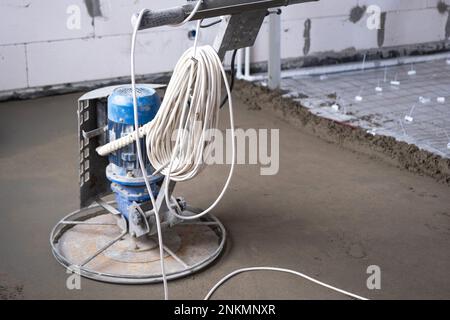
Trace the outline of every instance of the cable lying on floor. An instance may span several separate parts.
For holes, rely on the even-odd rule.
[[[332,290],[343,294],[356,299],[361,300],[368,300],[368,299],[330,285],[315,279],[304,274],[293,270],[283,268],[271,267],[250,267],[238,269],[230,273],[224,277],[220,280],[213,286],[203,300],[209,300],[216,290],[224,283],[233,277],[241,273],[247,272],[258,271],[273,271],[292,274],[300,277]]]

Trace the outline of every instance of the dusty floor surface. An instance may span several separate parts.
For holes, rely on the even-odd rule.
[[[193,276],[170,282],[170,298],[200,299],[220,277],[239,267],[265,265],[292,268],[349,291],[375,299],[450,298],[450,206],[449,187],[428,177],[418,175],[361,154],[356,153],[302,132],[267,110],[255,110],[237,99],[235,108],[236,126],[242,128],[280,128],[280,172],[274,176],[260,176],[258,165],[238,165],[230,189],[215,211],[227,228],[229,235],[226,251],[213,266]],[[105,284],[85,279],[81,282],[82,290],[66,290],[67,275],[51,254],[48,239],[51,228],[65,213],[78,209],[76,114],[76,100],[80,93],[33,100],[0,104],[1,149],[0,154],[0,204],[0,298],[91,299],[111,298],[130,299],[158,299],[162,297],[162,285],[129,286]],[[217,293],[216,298],[255,299],[340,299],[346,297],[289,275],[261,272],[243,275],[230,281]],[[228,166],[210,167],[194,181],[177,186],[176,193],[184,195],[194,206],[207,206],[219,192],[228,170]],[[368,290],[366,286],[368,265],[378,265],[381,269],[381,290]],[[223,113],[222,126],[227,125],[227,114]]]
[[[283,91],[270,90],[265,87],[248,83],[244,81],[238,81],[234,92],[253,110],[270,110],[279,118],[309,134],[316,136],[326,141],[345,147],[346,149],[381,159],[391,164],[420,174],[424,174],[450,186],[450,159],[420,148],[417,145],[398,140],[393,136],[382,134],[371,134],[365,129],[351,121],[333,120],[321,115],[314,113],[293,98],[283,97]]]
[[[450,159],[450,149],[447,145],[450,141],[450,136],[447,132],[450,128],[450,120],[449,105],[445,98],[449,96],[450,74],[450,66],[446,62],[446,58],[436,59],[440,56],[429,55],[435,60],[411,64],[403,64],[367,69],[362,70],[364,62],[359,70],[308,76],[295,75],[295,70],[286,71],[291,73],[291,77],[283,77],[280,85],[281,89],[287,91],[286,95],[299,102],[315,115],[359,127],[378,136],[383,135],[415,145],[429,152]],[[390,81],[398,80],[398,85],[391,85]],[[445,101],[437,102],[438,96]],[[404,116],[409,116],[411,121],[406,120]],[[357,102],[356,95],[362,100]]]

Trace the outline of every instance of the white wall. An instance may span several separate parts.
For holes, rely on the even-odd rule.
[[[129,56],[131,27],[130,16],[144,7],[153,9],[170,7],[185,3],[185,0],[0,0],[0,92],[111,78],[129,76]],[[355,23],[349,20],[351,9],[357,6],[379,5],[382,11],[387,11],[383,46],[393,46],[446,40],[446,28],[449,12],[440,13],[437,9],[438,0],[322,0],[314,3],[309,3],[283,8],[282,23],[282,58],[300,57],[328,51],[336,52],[352,48],[358,50],[378,47],[377,39],[380,31],[368,29],[366,25],[367,14]],[[179,28],[166,27],[142,31],[138,36],[137,59],[137,70],[139,74],[159,73],[170,71],[183,51],[193,44],[187,37],[188,30],[193,27],[193,23]],[[267,22],[260,33],[252,53],[253,61],[265,61],[267,57]],[[74,5],[80,9],[81,19],[80,29],[67,29],[68,8]],[[203,29],[201,35],[202,42],[212,42],[214,31],[214,27],[207,30]],[[305,22],[308,18],[311,24],[309,35],[310,42],[309,51],[305,45]],[[96,9],[89,12],[88,7]]]

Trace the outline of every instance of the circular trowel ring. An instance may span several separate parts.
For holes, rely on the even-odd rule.
[[[67,269],[77,273],[84,277],[99,281],[120,284],[145,284],[162,282],[162,276],[159,269],[159,273],[141,274],[124,274],[112,272],[103,272],[100,270],[93,269],[88,266],[79,267],[75,262],[67,258],[61,251],[59,247],[59,240],[70,230],[77,225],[71,224],[67,224],[67,221],[86,221],[104,215],[112,215],[97,204],[78,210],[69,214],[58,222],[53,229],[50,236],[50,242],[53,254],[57,261]],[[172,280],[190,275],[204,268],[213,262],[220,254],[224,248],[226,239],[226,231],[222,223],[214,216],[210,214],[209,213],[197,220],[188,220],[175,226],[179,226],[188,225],[192,228],[204,227],[206,226],[214,232],[217,242],[217,248],[202,259],[191,265],[185,266],[181,269],[174,272],[166,271],[166,276],[167,280]],[[201,210],[188,207],[187,210],[194,213],[202,212]],[[113,204],[116,202],[112,201],[108,204]],[[159,258],[157,263],[160,264]]]

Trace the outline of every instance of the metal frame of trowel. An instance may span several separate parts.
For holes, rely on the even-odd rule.
[[[78,102],[79,143],[80,157],[80,208],[88,206],[95,202],[111,213],[117,214],[117,210],[101,201],[96,201],[101,197],[111,192],[109,182],[106,178],[105,171],[108,161],[107,157],[100,157],[95,150],[98,146],[106,143],[107,107],[106,99],[117,86],[111,86],[92,91],[81,97]],[[222,61],[227,51],[253,46],[268,9],[318,0],[203,0],[198,10],[190,20],[195,20],[223,16],[213,46]],[[178,24],[186,19],[195,7],[196,1],[189,1],[187,5],[156,11],[149,11],[143,16],[139,30],[168,25]],[[137,234],[143,234],[146,230],[141,230],[130,225]],[[156,89],[164,87],[160,85],[151,85]],[[138,207],[135,212],[145,214]],[[173,190],[175,183],[171,182],[170,189]],[[163,201],[157,202],[163,207]],[[160,194],[156,199],[160,199]]]
[[[110,183],[105,174],[108,163],[108,157],[99,156],[95,149],[107,142],[107,98],[117,86],[111,86],[87,92],[78,100],[78,118],[80,197],[80,208],[66,216],[57,223],[50,234],[50,241],[54,257],[64,266],[88,278],[115,283],[149,283],[162,281],[162,275],[155,272],[141,274],[125,272],[108,272],[88,265],[93,260],[127,235],[131,236],[132,240],[151,243],[152,239],[144,236],[156,233],[154,210],[145,211],[149,204],[131,206],[127,219],[114,207],[114,201],[108,202],[103,197],[111,193]],[[310,1],[312,0],[203,0],[201,6],[191,20],[222,16],[221,23],[214,45],[221,59],[225,56],[226,51],[251,46],[254,42],[268,9],[285,5]],[[164,183],[156,199],[156,205],[162,219],[161,226],[166,227],[188,225],[189,228],[201,228],[206,225],[214,233],[216,241],[211,240],[202,229],[199,233],[208,237],[210,246],[195,253],[188,262],[184,261],[170,249],[164,246],[163,250],[179,264],[177,271],[167,274],[167,279],[175,279],[195,272],[211,263],[223,250],[226,238],[226,231],[220,221],[210,213],[195,221],[181,221],[171,214],[164,198]],[[78,225],[87,225],[95,227],[112,226],[119,226],[119,234],[79,262],[74,262],[64,250],[76,251],[81,248],[66,243],[68,247],[62,247],[64,235]],[[190,15],[194,6],[191,2],[185,6],[164,10],[147,12],[140,29],[180,23]],[[181,208],[179,214],[189,215],[198,214],[201,210],[187,206],[183,199],[177,199],[176,209]],[[89,220],[110,212],[116,222]],[[169,191],[171,195],[176,182],[169,182]],[[147,85],[160,90],[164,85]]]

